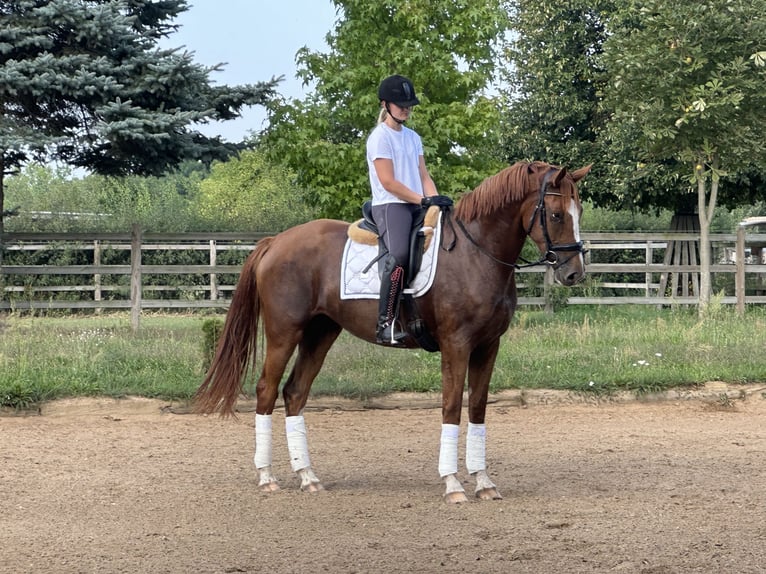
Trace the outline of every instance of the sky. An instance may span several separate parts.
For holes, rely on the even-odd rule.
[[[306,46],[314,51],[325,52],[329,50],[325,40],[326,35],[333,30],[337,16],[331,0],[189,0],[189,9],[173,22],[181,26],[179,30],[163,43],[163,47],[182,47],[195,54],[194,61],[207,66],[224,63],[223,71],[210,73],[211,83],[230,85],[251,84],[269,80],[273,77],[285,76],[276,89],[281,95],[300,99],[306,95],[300,80],[296,79],[295,55],[301,47]],[[241,119],[201,126],[199,130],[209,136],[219,135],[228,141],[239,141],[262,128],[265,120],[265,112],[261,106],[244,109]]]

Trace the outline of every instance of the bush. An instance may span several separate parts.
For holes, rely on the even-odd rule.
[[[211,318],[205,320],[202,325],[203,337],[203,345],[202,349],[204,362],[203,365],[205,372],[209,369],[214,358],[217,347],[218,341],[223,330],[224,322],[223,318]]]

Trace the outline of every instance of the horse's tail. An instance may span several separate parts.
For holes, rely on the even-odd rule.
[[[238,281],[212,363],[203,382],[194,396],[194,412],[207,414],[219,411],[223,417],[233,415],[235,405],[244,385],[251,362],[255,359],[261,305],[256,278],[256,268],[271,244],[273,236],[261,240],[245,262]]]

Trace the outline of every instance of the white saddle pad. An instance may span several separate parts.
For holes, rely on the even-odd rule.
[[[341,265],[340,298],[344,300],[351,299],[379,299],[380,279],[378,272],[378,262],[370,264],[378,255],[378,246],[363,244],[347,239],[344,249]],[[417,297],[426,293],[432,285],[435,274],[438,254],[441,229],[441,213],[428,248],[423,254],[420,270],[408,288],[403,291]]]

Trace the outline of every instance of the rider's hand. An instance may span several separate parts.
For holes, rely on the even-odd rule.
[[[449,197],[442,195],[436,195],[434,196],[427,196],[422,198],[421,202],[421,206],[427,208],[433,206],[437,206],[441,208],[445,208],[453,206],[453,201]]]

